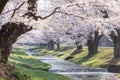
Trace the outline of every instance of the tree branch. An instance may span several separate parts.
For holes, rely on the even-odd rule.
[[[31,17],[33,17],[33,19],[38,20],[40,18],[41,19],[45,19],[51,16],[55,13],[57,12],[55,11],[61,7],[56,7],[53,12],[48,15],[44,17],[40,16],[36,16],[34,13],[30,12],[25,13],[23,16],[23,17],[28,16],[28,18]]]
[[[55,13],[57,9],[60,9],[60,7],[56,7],[53,12],[46,16],[45,17],[37,16],[37,18],[44,19],[48,18],[49,17]]]
[[[6,14],[10,12],[14,11],[14,12],[20,8],[25,2],[23,2],[20,6],[14,9],[9,10],[3,13],[0,14],[3,14],[1,15]],[[11,17],[12,17],[12,16],[11,15]]]
[[[13,13],[11,17],[12,18],[15,14],[17,10],[23,6],[25,2],[24,2],[16,8]]]
[[[1,14],[5,6],[9,0],[0,0],[0,14]]]
[[[56,13],[62,13],[69,16],[73,16],[78,18],[85,19],[84,17],[73,14],[60,11],[56,11]]]

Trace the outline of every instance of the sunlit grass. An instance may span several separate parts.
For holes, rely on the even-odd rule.
[[[49,50],[45,48],[44,50],[44,48],[40,49],[36,49],[36,51],[37,51],[40,53],[35,55],[42,55],[40,54],[45,55],[54,55],[59,57],[63,59],[67,59],[67,57],[69,61],[76,63],[80,65],[88,66],[93,67],[108,67],[106,66],[110,63],[109,62],[113,57],[113,48],[99,48],[99,50],[97,54],[92,55],[88,55],[88,51],[86,47],[81,51],[76,53],[75,50],[75,48],[73,47],[69,48],[65,47],[62,47],[62,49],[58,51],[54,50]]]
[[[81,52],[73,56],[75,57],[74,58],[69,60],[71,61],[81,65],[93,67],[106,67],[109,63],[109,62],[113,57],[113,48],[100,48],[98,53],[93,55],[88,55],[88,51],[87,48],[83,48],[85,49]]]

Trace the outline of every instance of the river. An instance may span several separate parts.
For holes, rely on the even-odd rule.
[[[107,68],[91,68],[83,66],[80,66],[74,63],[66,61],[67,60],[63,60],[55,56],[38,56],[37,58],[42,61],[51,65],[53,67],[48,71],[56,74],[59,74],[70,77],[72,80],[120,80],[114,75],[116,74],[110,73],[107,71]],[[37,52],[32,52],[27,49],[25,49],[27,55],[28,54],[29,56],[33,56],[31,55],[36,53]]]

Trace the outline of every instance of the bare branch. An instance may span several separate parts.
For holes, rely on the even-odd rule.
[[[31,17],[33,17],[33,19],[38,20],[40,18],[41,19],[45,19],[51,16],[55,13],[56,13],[56,11],[61,7],[56,7],[53,12],[48,15],[44,17],[40,16],[37,16],[31,12],[25,13],[23,16],[23,17],[28,16],[28,18]]]
[[[11,17],[12,18],[15,14],[17,10],[23,6],[25,2],[24,2],[16,8],[13,13]]]
[[[16,9],[11,9],[13,10],[9,10],[1,14],[6,14],[15,10]]]
[[[45,19],[49,17],[55,13],[57,9],[60,9],[60,7],[56,7],[53,12],[48,15],[44,17],[38,16],[37,17],[41,19]]]
[[[78,18],[85,19],[84,17],[73,14],[60,11],[56,11],[56,13],[62,13],[69,16],[73,16]]]
[[[6,14],[10,12],[14,11],[14,12],[20,8],[25,2],[23,2],[20,6],[14,9],[9,10],[3,13],[0,14],[3,14],[1,15]],[[11,17],[12,17],[12,16],[11,15]]]

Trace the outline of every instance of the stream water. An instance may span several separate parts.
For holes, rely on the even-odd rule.
[[[52,68],[48,71],[55,73],[64,75],[69,77],[73,80],[118,80],[115,76],[115,74],[107,72],[107,69],[105,68],[92,68],[81,66],[78,65],[64,60],[57,58],[59,57],[51,56],[40,56],[37,58],[44,62],[52,65]]]
[[[119,80],[116,76],[115,78],[115,74],[111,73],[110,74],[107,70],[107,68],[92,68],[81,66],[78,65],[71,62],[69,62],[65,60],[63,60],[57,57],[53,56],[38,56],[37,58],[42,61],[51,65],[53,67],[48,71],[51,72],[58,74],[62,74],[62,75],[70,77],[72,80]],[[27,49],[25,49],[27,55],[28,54],[29,56],[33,56],[31,55],[36,53],[34,52],[32,52]]]

